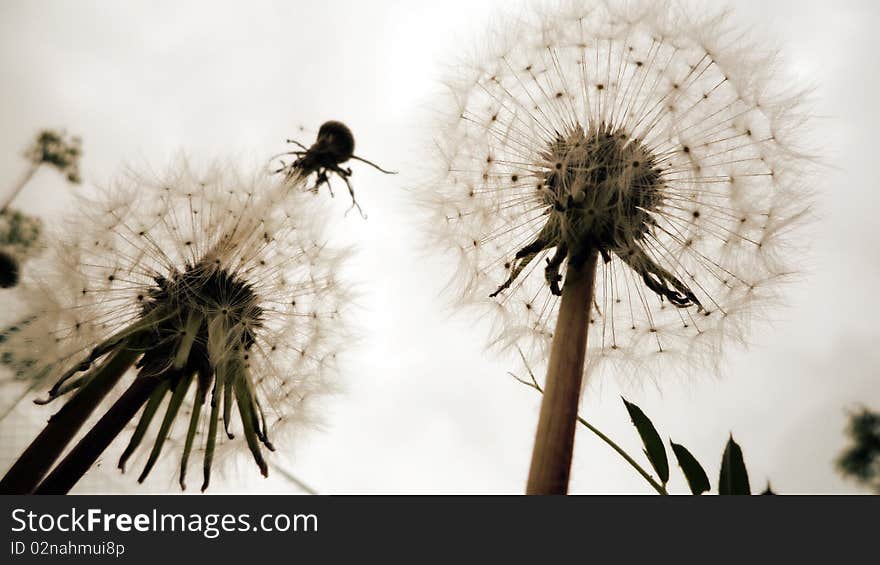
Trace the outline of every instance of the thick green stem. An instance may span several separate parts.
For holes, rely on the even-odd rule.
[[[578,422],[585,427],[614,450],[646,480],[655,491],[662,495],[668,495],[668,491],[659,483],[621,447],[608,436],[606,435],[581,416],[577,417]],[[544,390],[538,383],[527,364],[527,368],[531,378],[531,382],[526,381],[518,377],[514,373],[509,373],[513,378],[525,385],[536,390],[543,395]],[[525,363],[525,358],[521,351],[520,353]]]
[[[570,262],[567,269],[560,308],[552,343],[546,383],[539,419],[526,492],[528,494],[567,494],[584,368],[589,322],[589,314],[592,303],[597,257],[597,252],[593,249],[583,261]]]
[[[138,376],[125,392],[35,490],[34,494],[66,494],[82,477],[143,406],[163,377],[159,376]]]
[[[45,475],[95,409],[138,357],[140,352],[129,349],[122,343],[103,364],[93,370],[93,376],[57,413],[50,418],[46,426],[15,463],[0,482],[0,494],[25,494],[31,492]]]

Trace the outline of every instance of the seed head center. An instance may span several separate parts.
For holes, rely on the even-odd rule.
[[[211,262],[201,261],[167,277],[159,276],[154,277],[155,285],[149,293],[143,309],[144,316],[158,314],[157,319],[162,320],[154,327],[157,333],[171,336],[185,332],[193,332],[190,362],[208,363],[206,345],[209,340],[209,329],[215,321],[225,328],[231,340],[225,340],[228,346],[248,350],[255,341],[255,331],[263,323],[263,310],[259,305],[259,298],[251,285],[235,274]]]
[[[661,202],[663,183],[655,158],[638,139],[629,138],[625,132],[604,126],[585,132],[579,125],[566,134],[557,134],[541,155],[541,189],[544,202],[550,207],[551,221],[558,222],[560,230],[559,237],[574,251],[590,248],[615,251],[642,237],[651,224],[651,212],[655,211]]]

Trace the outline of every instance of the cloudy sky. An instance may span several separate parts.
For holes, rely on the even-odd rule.
[[[326,403],[325,428],[286,448],[282,464],[323,493],[516,493],[524,488],[540,397],[506,374],[521,367],[515,360],[485,350],[486,323],[448,310],[441,291],[452,266],[422,251],[421,227],[413,211],[412,190],[426,180],[420,176],[432,134],[426,119],[447,69],[499,11],[510,10],[515,3],[480,1],[90,2],[4,0],[0,5],[0,184],[12,185],[27,166],[19,154],[40,127],[64,128],[84,138],[83,174],[88,184],[106,184],[128,164],[159,166],[182,150],[194,156],[255,160],[283,150],[287,136],[310,143],[322,121],[339,118],[354,130],[359,154],[402,173],[392,178],[355,163],[353,182],[370,220],[344,217],[346,198],[335,199],[334,240],[360,248],[350,272],[360,289],[358,316],[364,336],[346,355],[345,392]],[[664,434],[689,447],[714,478],[729,432],[742,445],[755,489],[769,479],[777,491],[789,493],[853,492],[856,488],[836,475],[832,461],[843,445],[846,411],[863,403],[879,410],[880,262],[873,134],[880,130],[880,85],[876,70],[878,4],[872,1],[736,1],[733,18],[757,35],[773,38],[797,77],[813,87],[814,139],[827,166],[820,171],[814,225],[803,232],[812,242],[802,281],[789,290],[789,308],[772,313],[776,323],[756,329],[749,351],[730,350],[719,375],[697,374],[687,380],[659,375],[623,390],[611,381],[588,386],[581,412],[635,455],[641,448],[617,395],[637,401]],[[651,492],[649,487],[609,449],[584,430],[578,430],[571,491],[579,493]],[[69,203],[69,189],[53,171],[43,170],[15,204],[52,222]],[[24,405],[0,424],[0,469],[5,469],[33,436],[48,411]],[[295,490],[277,475],[265,481],[248,465],[228,475],[216,491]],[[80,485],[81,491],[137,491],[135,476],[119,477],[102,467]],[[174,491],[175,480],[152,475],[147,488]],[[685,493],[686,482],[674,471],[670,489]]]

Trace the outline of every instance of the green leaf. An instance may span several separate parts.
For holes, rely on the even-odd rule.
[[[691,453],[682,445],[674,443],[670,440],[671,447],[685,476],[691,491],[695,495],[699,495],[710,490],[711,488],[708,477],[701,465]]]
[[[740,446],[736,443],[731,435],[723,454],[718,489],[720,495],[749,495],[751,493],[748,475]]]
[[[636,428],[643,442],[645,449],[644,451],[663,484],[667,484],[669,477],[669,468],[667,456],[664,445],[656,429],[650,420],[639,407],[632,403],[628,402],[625,398],[621,397],[624,403],[632,421]]]

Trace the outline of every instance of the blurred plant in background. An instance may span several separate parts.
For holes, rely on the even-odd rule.
[[[20,270],[19,263],[15,255],[0,248],[0,289],[4,289],[13,287],[17,285],[20,277]]]
[[[22,177],[13,187],[0,206],[0,211],[5,211],[41,166],[46,165],[53,167],[66,177],[67,181],[76,184],[82,183],[79,168],[79,162],[82,155],[81,140],[78,136],[68,137],[64,131],[46,129],[39,132],[33,142],[24,153],[25,158],[29,161],[30,165]]]
[[[837,467],[844,476],[875,492],[880,495],[880,413],[871,411],[867,407],[863,407],[850,413],[847,431],[850,440],[850,444],[839,457],[837,461]]]
[[[3,197],[3,202],[0,206],[0,288],[11,288],[17,284],[20,276],[23,262],[37,253],[39,249],[38,243],[42,230],[42,223],[40,219],[10,208],[10,204],[17,197],[41,166],[48,165],[56,169],[65,176],[67,181],[74,184],[80,184],[79,162],[82,154],[81,139],[75,136],[68,139],[64,131],[41,130],[24,154],[29,163],[29,167],[7,195]]]
[[[66,493],[139,412],[141,416],[118,463],[122,470],[141,443],[162,406],[166,407],[138,481],[143,481],[157,462],[168,439],[182,448],[177,472],[183,489],[191,452],[202,451],[204,490],[209,485],[221,423],[227,440],[233,440],[237,411],[241,436],[263,475],[269,472],[262,448],[274,450],[271,434],[314,422],[313,401],[335,388],[336,354],[347,338],[344,311],[349,301],[349,289],[336,275],[348,252],[327,247],[322,234],[325,221],[319,209],[293,185],[304,180],[242,175],[221,164],[199,173],[183,161],[158,179],[133,174],[93,201],[82,200],[78,215],[46,236],[49,252],[32,262],[18,291],[27,311],[20,322],[6,331],[0,347],[15,371],[34,383],[55,380],[42,404],[67,395],[69,399],[0,482],[0,492]],[[50,473],[51,467],[106,397],[113,403]],[[233,450],[241,441],[225,441]],[[131,368],[137,369],[131,379],[124,378]]]
[[[0,213],[0,250],[7,251],[21,260],[27,259],[37,252],[37,243],[43,231],[43,222],[39,217],[27,215],[17,210],[7,208]]]

